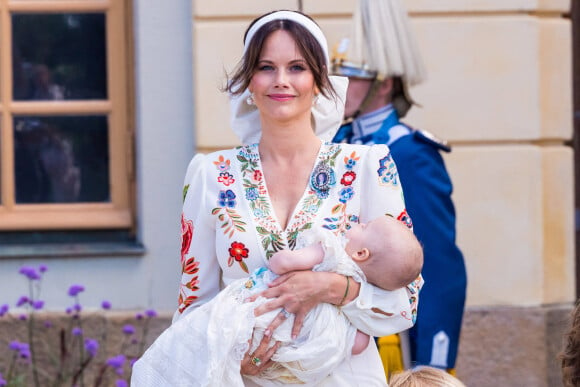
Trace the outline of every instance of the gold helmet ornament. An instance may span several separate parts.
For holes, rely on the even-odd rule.
[[[358,0],[352,19],[352,30],[350,38],[343,39],[333,51],[332,66],[332,74],[353,78],[373,80],[373,85],[358,111],[366,104],[371,101],[379,85],[384,79],[393,78],[392,102],[400,118],[404,116],[414,103],[408,92],[408,88],[423,82],[426,78],[426,72],[420,56],[413,32],[410,27],[407,12],[402,4],[402,0]]]

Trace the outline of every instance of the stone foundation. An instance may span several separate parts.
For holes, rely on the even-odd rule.
[[[554,387],[562,385],[560,368],[557,356],[562,347],[563,336],[568,326],[572,305],[555,305],[549,306],[524,308],[520,307],[510,307],[468,308],[464,317],[457,367],[457,375],[468,387],[494,387],[499,386],[522,387]]]

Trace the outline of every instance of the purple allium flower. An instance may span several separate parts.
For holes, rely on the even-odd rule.
[[[17,341],[11,341],[9,344],[9,349],[16,351],[20,351],[21,345],[21,343]]]
[[[4,304],[0,306],[0,317],[4,316],[8,311],[9,310],[9,306],[8,304]]]
[[[46,265],[40,265],[38,269],[40,273],[45,273],[48,269]]]
[[[19,273],[25,275],[28,279],[32,280],[36,280],[40,279],[40,275],[38,274],[34,268],[27,266],[22,266],[19,271]]]
[[[42,309],[44,305],[44,301],[40,300],[37,300],[32,303],[33,308],[36,310],[38,310]]]
[[[116,387],[128,387],[128,385],[126,381],[122,379],[117,379],[116,382]]]
[[[97,340],[88,338],[89,339],[85,339],[85,347],[86,351],[90,354],[91,357],[95,357],[99,347],[99,343]]]
[[[21,343],[21,345],[19,353],[20,358],[25,359],[29,359],[31,355],[30,352],[29,345],[26,343]]]
[[[26,296],[21,296],[18,300],[16,304],[17,307],[19,307],[25,304],[30,302],[30,299]]]
[[[27,319],[27,315],[25,314],[20,314],[22,315],[18,315],[20,316],[18,317],[20,321],[26,321]]]
[[[0,387],[3,387],[7,385],[7,381],[3,378],[2,374],[0,372]]]
[[[109,358],[106,362],[107,365],[113,368],[122,368],[126,360],[125,356],[123,354],[119,354],[119,355]]]
[[[13,341],[9,343],[9,349],[13,350],[18,352],[20,358],[26,359],[30,358],[30,352],[29,345],[26,343],[15,341]]]
[[[122,330],[124,334],[131,335],[133,335],[135,333],[135,329],[132,325],[128,324],[124,326]]]
[[[136,320],[142,320],[144,317],[142,313],[137,313],[135,316]]]
[[[71,332],[73,336],[81,336],[83,332],[81,328],[77,327],[74,327]]]
[[[157,312],[156,311],[152,309],[149,309],[145,311],[145,315],[150,318],[153,318],[157,316]]]
[[[85,290],[84,286],[80,285],[71,285],[68,291],[68,295],[73,297],[77,295]]]
[[[74,311],[79,312],[83,311],[82,310],[82,306],[81,305],[77,303],[78,304],[73,305],[73,307]]]
[[[49,320],[45,320],[43,324],[45,328],[47,328],[48,329],[53,327],[53,323],[50,321]]]
[[[138,361],[136,360],[140,360],[137,358],[132,358],[130,361],[130,367],[134,367],[132,366]]]
[[[102,302],[101,307],[106,310],[112,309],[111,308],[111,303],[109,301],[105,300],[103,301]]]

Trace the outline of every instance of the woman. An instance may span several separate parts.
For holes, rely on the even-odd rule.
[[[237,148],[194,157],[187,171],[184,190],[182,261],[183,268],[178,309],[174,321],[213,298],[223,286],[267,264],[268,259],[277,251],[287,248],[293,249],[299,235],[310,228],[321,227],[343,234],[352,222],[365,221],[384,213],[408,221],[396,169],[386,146],[367,147],[323,142],[320,138],[331,139],[341,120],[346,82],[328,77],[329,62],[326,39],[320,29],[309,17],[294,11],[276,11],[257,19],[250,25],[244,40],[244,55],[227,88],[232,95],[233,128],[245,145]],[[269,301],[257,309],[259,315],[283,307],[258,346],[240,354],[240,374],[250,376],[258,375],[272,364],[271,359],[279,344],[270,342],[271,334],[290,314],[295,314],[293,337],[297,336],[306,315],[315,305],[323,302],[338,305],[356,328],[373,335],[389,334],[412,327],[417,298],[418,283],[390,293],[335,273],[300,271],[280,276],[263,294]],[[362,353],[345,360],[337,371],[327,377],[320,386],[386,386],[384,372],[375,346],[369,345]],[[370,321],[385,320],[384,331],[369,331]],[[218,344],[221,326],[208,333],[215,336]],[[255,384],[245,379],[246,386]]]

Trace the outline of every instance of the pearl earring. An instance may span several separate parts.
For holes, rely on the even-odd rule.
[[[254,97],[253,93],[250,92],[250,94],[246,99],[246,103],[251,106],[255,104]]]

